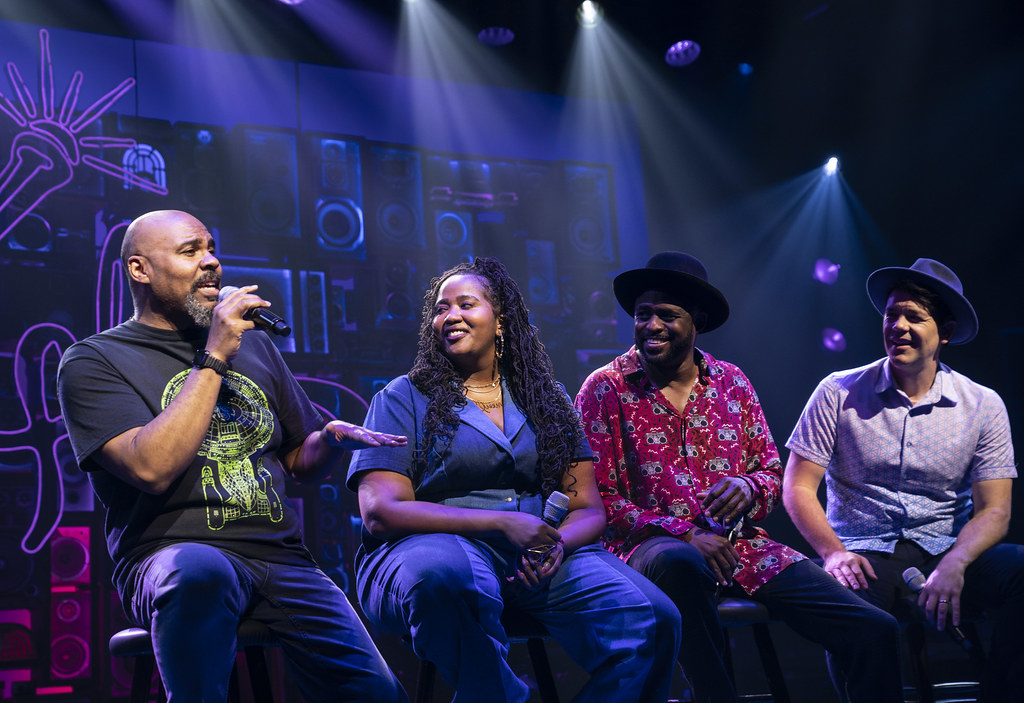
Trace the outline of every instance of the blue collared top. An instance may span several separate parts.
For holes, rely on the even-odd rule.
[[[528,512],[539,517],[543,514],[543,502],[540,497],[539,460],[534,429],[521,409],[516,405],[503,381],[504,430],[499,429],[475,404],[469,402],[456,410],[459,421],[451,446],[439,456],[435,447],[423,475],[416,475],[413,458],[415,449],[424,443],[422,423],[428,400],[404,374],[393,380],[372,399],[364,425],[372,430],[408,436],[409,442],[405,447],[374,447],[355,452],[348,471],[347,485],[353,490],[357,489],[360,475],[368,471],[381,470],[392,471],[408,476],[412,482],[416,499],[461,507]],[[585,436],[576,455],[577,461],[593,458]]]
[[[866,366],[834,373],[822,380],[810,398],[786,446],[803,457],[826,468],[827,519],[847,549],[891,552],[897,540],[910,539],[932,554],[939,554],[950,548],[972,512],[971,485],[978,481],[1017,477],[1009,422],[1003,400],[994,392],[941,364],[931,389],[915,404],[894,384],[886,357]]]

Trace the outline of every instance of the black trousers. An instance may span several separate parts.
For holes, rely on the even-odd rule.
[[[791,565],[750,596],[735,585],[720,593],[757,600],[803,637],[822,646],[829,652],[832,664],[843,675],[832,678],[851,703],[902,703],[899,659],[899,628],[894,616],[869,604],[844,587],[812,561],[802,561]],[[637,548],[628,562],[666,592],[681,612],[683,640],[678,659],[692,689],[695,703],[734,703],[737,695],[724,665],[725,640],[717,610],[718,591],[714,577],[703,556],[696,548],[677,537],[652,537]]]
[[[985,703],[1018,703],[1024,699],[1024,545],[999,544],[983,552],[965,571],[965,583],[961,598],[962,609],[970,613],[986,615],[993,624],[992,637],[981,682],[981,700]],[[891,612],[899,600],[913,595],[902,579],[903,570],[917,566],[927,577],[944,555],[931,555],[911,541],[899,541],[892,553],[865,551],[859,552],[872,563],[877,579],[869,582],[868,591],[858,591],[866,601]]]

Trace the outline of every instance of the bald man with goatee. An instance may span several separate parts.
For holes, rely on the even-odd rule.
[[[160,675],[171,701],[225,701],[235,656],[240,619],[264,622],[280,644],[296,684],[306,701],[407,701],[407,696],[383,660],[343,592],[319,569],[302,543],[299,515],[286,496],[286,479],[317,480],[339,468],[349,451],[368,446],[405,444],[405,438],[373,432],[341,421],[323,422],[272,343],[246,316],[254,308],[268,306],[253,286],[243,286],[219,300],[222,271],[212,234],[189,213],[168,210],[145,213],[128,226],[120,253],[135,306],[132,319],[71,346],[61,360],[57,390],[76,458],[106,510],[106,539],[114,565],[113,578],[128,618],[151,632]]]

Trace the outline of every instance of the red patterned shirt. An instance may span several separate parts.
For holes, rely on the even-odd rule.
[[[738,367],[695,349],[699,373],[682,415],[650,381],[642,367],[635,347],[590,375],[575,398],[594,457],[597,479],[608,516],[605,546],[625,561],[643,540],[656,536],[683,535],[695,526],[722,532],[720,527],[709,525],[696,494],[710,490],[723,476],[741,476],[754,488],[755,501],[745,517],[746,522],[735,545],[741,559],[733,578],[749,594],[804,555],[769,538],[765,530],[751,523],[764,519],[781,501],[782,465],[753,386]]]

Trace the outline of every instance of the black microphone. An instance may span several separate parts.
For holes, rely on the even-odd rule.
[[[257,326],[275,334],[283,336],[288,336],[291,332],[291,328],[284,319],[266,307],[253,307],[243,317],[254,322]],[[219,299],[222,300],[229,295],[239,289],[234,286],[224,286],[220,288]]]
[[[570,500],[568,496],[558,491],[553,491],[549,496],[545,504],[542,519],[547,523],[553,527],[558,527],[567,512]]]
[[[901,574],[906,584],[915,594],[920,593],[926,582],[926,578],[922,572],[916,567],[909,567]],[[950,624],[948,630],[959,644],[966,649],[970,650],[976,645],[969,639],[959,626]]]

